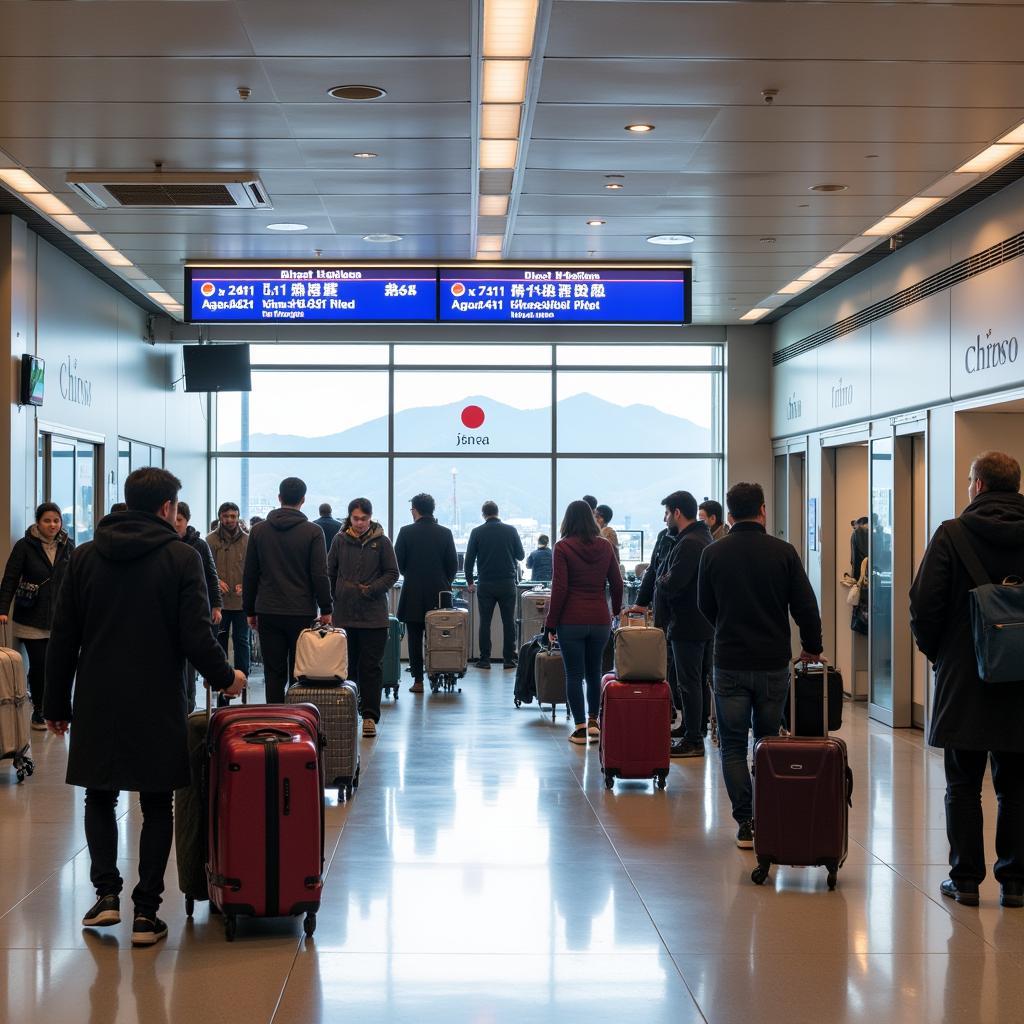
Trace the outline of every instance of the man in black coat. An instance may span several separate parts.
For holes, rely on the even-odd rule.
[[[483,524],[472,530],[468,541],[465,562],[465,573],[469,592],[476,590],[479,614],[479,636],[480,656],[476,667],[489,670],[491,657],[491,629],[494,610],[497,604],[501,616],[503,631],[503,668],[516,668],[516,611],[519,564],[525,556],[520,536],[513,526],[502,523],[497,504],[489,500],[482,505]],[[474,583],[474,568],[478,569],[478,585]]]
[[[1024,907],[1024,664],[1021,682],[994,684],[981,681],[978,675],[967,593],[975,586],[954,546],[953,532],[960,530],[960,542],[972,550],[993,583],[1010,576],[1024,577],[1024,497],[1019,493],[1021,474],[1019,462],[1005,453],[992,451],[976,456],[969,472],[968,505],[958,519],[942,523],[931,539],[910,592],[911,627],[918,647],[934,664],[935,684],[928,742],[944,750],[946,785],[946,821],[950,852],[950,877],[941,884],[942,894],[970,906],[979,904],[979,885],[986,875],[981,792],[987,762],[991,763],[993,783],[998,799],[995,878],[1001,883],[1001,904],[1005,907]]]
[[[120,790],[139,791],[143,817],[139,851],[139,881],[132,894],[135,911],[132,943],[149,946],[167,935],[166,925],[157,917],[173,832],[172,793],[190,782],[184,666],[186,658],[199,668],[211,688],[235,695],[245,687],[245,676],[231,668],[214,637],[202,567],[198,553],[179,541],[174,525],[180,481],[166,470],[150,467],[132,472],[124,483],[128,511],[105,517],[97,526],[95,540],[74,550],[59,594],[47,658],[44,714],[49,730],[62,737],[71,730],[66,783],[86,788],[85,831],[91,858],[91,878],[99,899],[82,920],[85,927],[118,924],[122,881],[117,865],[116,801]]]
[[[422,693],[424,672],[423,645],[426,612],[439,607],[439,593],[450,590],[458,569],[458,561],[453,536],[450,530],[440,525],[434,517],[435,501],[431,495],[423,493],[415,496],[411,501],[412,522],[400,530],[394,546],[399,568],[403,578],[397,613],[397,617],[406,624],[410,669],[414,681],[409,692]]]
[[[267,703],[283,703],[287,686],[292,678],[298,636],[317,619],[317,607],[321,624],[330,626],[333,601],[327,570],[327,556],[324,532],[300,511],[306,495],[306,483],[295,476],[281,480],[279,487],[280,507],[270,512],[266,520],[252,528],[247,548],[243,574],[243,604],[249,626],[258,631],[263,657]]]

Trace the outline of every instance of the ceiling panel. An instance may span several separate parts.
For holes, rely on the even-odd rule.
[[[330,88],[346,84],[361,84],[377,86],[387,91],[387,96],[382,99],[364,102],[366,107],[398,103],[470,102],[470,62],[468,58],[445,57],[425,58],[390,57],[386,58],[266,58],[262,64],[275,96],[280,102],[305,103],[322,101]],[[337,100],[339,107],[349,107],[352,101]],[[254,94],[252,99],[262,99]]]
[[[586,141],[576,140],[564,141],[541,139],[531,139],[528,152],[528,164],[529,168],[562,169],[598,168],[610,171],[651,169],[682,170],[697,150],[696,144],[674,143],[661,143],[639,137],[622,141]]]
[[[426,195],[411,194],[390,195],[332,195],[323,197],[323,205],[329,215],[343,215],[354,207],[368,215],[419,216],[428,215],[452,217],[466,215],[469,209],[467,195],[454,194]]]
[[[280,223],[283,219],[298,220],[308,225],[308,234],[332,232],[331,221],[325,213],[319,197],[311,197],[301,209],[295,206],[276,207],[271,211],[215,210],[171,211],[142,210],[138,211],[95,211],[85,215],[98,231],[105,234],[162,235],[167,233],[202,234],[262,234],[270,223]],[[268,237],[275,238],[275,234],[271,231]]]
[[[577,233],[617,235],[636,235],[645,238],[654,234],[686,233],[699,236],[729,234],[776,235],[780,233],[814,236],[822,233],[854,235],[871,226],[877,218],[865,217],[712,217],[694,215],[687,217],[612,217],[603,225],[585,229],[585,218],[575,216],[550,216],[532,217],[519,215],[516,220],[516,232],[526,234],[561,233]]]
[[[619,106],[592,104],[539,104],[533,123],[532,134],[534,139],[581,139],[622,141],[626,124],[656,124],[655,139],[659,142],[700,142],[718,113],[718,108],[684,107]]]
[[[520,216],[570,216],[614,218],[619,217],[658,217],[715,216],[757,217],[785,215],[796,217],[879,217],[889,212],[905,200],[900,196],[860,196],[843,193],[826,195],[817,193],[789,196],[770,195],[756,196],[721,195],[674,197],[632,195],[628,188],[618,192],[608,192],[602,189],[598,193],[584,196],[525,194],[520,197],[518,211]]]
[[[710,236],[698,239],[694,245],[675,248],[650,245],[642,238],[610,236],[594,237],[587,235],[535,236],[517,234],[513,240],[511,255],[517,258],[566,258],[577,259],[591,252],[594,259],[611,258],[631,258],[655,261],[698,260],[701,252],[757,253],[765,247],[755,236]],[[773,248],[779,252],[801,253],[806,257],[805,268],[833,252],[848,240],[849,234],[805,236],[777,235]]]
[[[423,103],[341,104],[337,100],[326,103],[289,104],[281,108],[295,138],[401,139],[406,138],[453,138],[470,136],[472,108],[469,103]]]
[[[469,255],[469,240],[467,235],[406,235],[400,242],[383,245],[365,242],[360,236],[315,236],[310,240],[304,232],[301,239],[293,235],[271,240],[254,236],[200,236],[181,239],[175,247],[156,249],[122,249],[140,267],[155,265],[166,266],[189,259],[315,259],[315,249],[320,248],[323,259],[380,260],[407,259],[466,259]]]
[[[463,0],[430,0],[428,14],[421,0],[374,0],[368,3],[340,3],[336,0],[302,0],[301,5],[283,3],[279,0],[239,0],[237,6],[253,46],[261,54],[306,55],[386,56],[397,53],[412,55],[464,55],[469,53],[470,5]]]
[[[370,138],[357,140],[360,148],[379,154],[372,162],[374,166],[370,173],[375,173],[377,169],[419,169],[468,168],[471,164],[471,142],[467,139],[413,138],[384,140]],[[360,159],[354,156],[354,145],[351,140],[325,139],[302,139],[297,144],[307,166],[321,168],[356,168],[371,161]]]

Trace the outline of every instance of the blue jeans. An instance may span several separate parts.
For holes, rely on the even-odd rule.
[[[610,636],[610,625],[570,625],[558,626],[557,637],[561,648],[565,670],[567,697],[575,725],[586,724],[588,710],[590,717],[597,718],[599,713],[602,675],[602,656]],[[586,708],[584,702],[583,686],[586,679]]]
[[[228,647],[229,633],[233,633],[233,645],[234,667],[248,676],[250,671],[250,630],[244,610],[223,610],[221,622],[217,630],[217,638],[226,654]]]
[[[778,735],[786,696],[790,685],[790,669],[763,671],[729,670],[715,666],[714,671],[714,691],[724,780],[732,805],[734,819],[740,823],[753,820],[752,782],[747,760],[749,732],[752,728],[755,741],[763,737]]]

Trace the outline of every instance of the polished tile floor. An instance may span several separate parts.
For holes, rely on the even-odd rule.
[[[824,871],[773,870],[771,883],[760,889],[749,882],[752,854],[738,850],[716,756],[674,763],[664,793],[645,783],[620,783],[608,793],[599,772],[597,752],[568,745],[566,720],[511,706],[512,673],[472,671],[460,693],[386,701],[379,737],[362,743],[363,782],[351,804],[329,807],[327,886],[315,940],[303,942],[299,920],[244,921],[232,946],[204,906],[187,922],[172,860],[164,909],[170,939],[153,950],[131,950],[128,926],[84,931],[78,922],[91,901],[80,794],[63,785],[64,744],[51,736],[36,740],[36,776],[18,787],[6,761],[0,774],[0,962],[0,1022],[246,1022],[535,1022],[654,1022],[732,1024],[867,1022],[1008,1022],[1022,1019],[1024,1000],[1024,911],[1000,911],[996,884],[986,881],[980,910],[952,906],[937,894],[946,859],[941,762],[916,732],[887,730],[848,706],[844,731],[856,775],[850,856],[835,894],[826,891]],[[132,885],[139,810],[122,797],[123,870]],[[986,792],[987,825],[994,825],[993,797]]]

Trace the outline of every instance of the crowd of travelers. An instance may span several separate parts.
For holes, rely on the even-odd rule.
[[[85,789],[85,828],[97,901],[82,922],[90,927],[120,920],[115,808],[120,790],[139,792],[143,818],[133,937],[143,944],[167,933],[157,915],[173,831],[171,794],[190,781],[185,720],[195,704],[198,675],[222,705],[245,689],[252,659],[251,631],[258,633],[267,702],[281,703],[290,684],[298,634],[315,622],[345,629],[366,738],[379,724],[391,591],[402,580],[396,612],[406,629],[411,692],[423,694],[425,621],[457,578],[459,561],[452,532],[436,520],[434,498],[420,493],[410,500],[411,519],[391,543],[368,498],[353,498],[342,521],[323,503],[315,521],[303,514],[307,485],[295,476],[280,481],[278,509],[244,523],[237,504],[225,501],[207,537],[195,529],[177,477],[162,468],[144,468],[127,477],[123,501],[98,523],[93,541],[74,547],[57,505],[46,501],[10,553],[0,586],[0,622],[26,650],[33,728],[70,736],[66,782]],[[533,582],[551,586],[544,631],[561,648],[572,725],[569,741],[582,746],[598,739],[601,683],[611,632],[621,614],[644,613],[666,632],[675,717],[672,756],[702,759],[712,708],[720,737],[722,770],[741,848],[753,847],[752,781],[748,765],[749,741],[779,733],[793,659],[790,620],[797,624],[802,662],[822,660],[822,626],[816,597],[794,546],[766,532],[765,495],[757,483],[736,483],[721,504],[678,489],[663,499],[664,521],[632,607],[624,607],[624,579],[611,508],[589,495],[567,504],[554,547],[544,535],[527,558],[517,529],[501,521],[497,504],[487,500],[464,557],[465,585],[480,609],[478,669],[490,670],[492,613],[502,615],[502,667],[516,667],[516,584],[523,559]],[[985,452],[971,463],[967,507],[960,517],[939,527],[925,553],[910,594],[911,626],[918,645],[935,665],[935,692],[928,741],[944,750],[950,869],[942,894],[974,906],[985,870],[980,787],[989,762],[999,803],[995,870],[1005,907],[1024,907],[1024,684],[985,685],[979,679],[967,607],[973,579],[957,553],[954,531],[964,530],[991,580],[1024,579],[1024,507],[1018,462],[1002,452]]]

